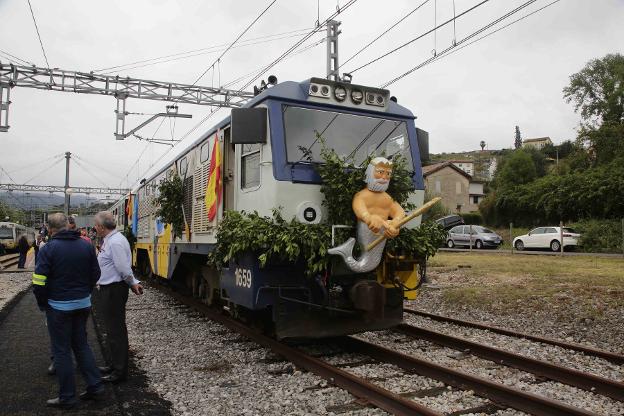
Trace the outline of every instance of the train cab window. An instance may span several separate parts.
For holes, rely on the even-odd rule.
[[[0,227],[0,239],[12,239],[13,237],[13,231],[11,228],[7,227]]]
[[[181,177],[185,177],[187,172],[188,166],[188,162],[187,157],[185,157],[181,159],[179,163],[179,169],[180,175]]]
[[[260,144],[242,144],[241,163],[241,189],[246,189],[256,187],[260,185]]]
[[[356,165],[361,163],[371,155],[391,157],[400,155],[405,158],[408,166],[412,165],[411,153],[408,137],[407,125],[405,121],[375,117],[287,106],[283,106],[283,112],[287,160],[291,163],[298,163],[304,161],[322,163],[321,151],[322,147],[319,143],[319,135],[323,138],[327,146],[334,149],[339,156],[343,157],[352,158]]]
[[[204,163],[205,162],[209,159],[210,155],[209,141],[208,143],[208,141],[202,145],[200,151],[200,163]]]

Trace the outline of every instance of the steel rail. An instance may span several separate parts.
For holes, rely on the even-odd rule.
[[[434,379],[463,390],[472,390],[478,395],[498,403],[538,416],[586,416],[595,414],[583,409],[577,408],[558,401],[493,382],[486,379],[448,368],[371,343],[352,337],[342,337],[334,340],[338,345],[350,351],[364,354],[383,362],[394,364],[403,369]]]
[[[434,331],[406,324],[400,324],[395,329],[400,332],[416,338],[461,351],[469,351],[469,353],[500,364],[512,367],[595,393],[601,394],[620,401],[624,401],[624,383],[543,361],[524,356],[519,354],[460,338]]]
[[[500,327],[483,324],[472,321],[467,321],[408,308],[404,308],[404,312],[425,317],[437,321],[451,323],[462,326],[485,330],[513,337],[521,338],[542,343],[558,346],[563,348],[577,351],[604,359],[617,364],[624,364],[624,356],[616,353],[575,343],[571,343],[558,340],[505,329]]]
[[[19,257],[19,254],[15,253],[17,254],[9,254],[1,256],[0,257],[0,270],[3,270],[11,267],[17,265]]]
[[[172,290],[159,287],[162,291],[206,316],[210,319],[272,350],[276,353],[284,357],[296,365],[313,373],[346,390],[358,398],[363,398],[368,402],[386,411],[396,415],[404,415],[443,416],[440,413],[378,386],[331,365],[302,351],[262,334],[239,322],[216,311],[197,300],[177,293]]]

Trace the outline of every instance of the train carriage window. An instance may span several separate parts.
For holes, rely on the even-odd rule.
[[[201,146],[200,153],[200,163],[204,163],[205,162],[209,159],[210,155],[210,151],[209,142],[207,141]]]
[[[179,163],[179,169],[180,175],[181,177],[185,177],[187,172],[188,166],[188,162],[187,157],[185,157],[181,159]]]
[[[246,189],[256,187],[260,185],[260,144],[242,144],[241,167],[241,188]]]

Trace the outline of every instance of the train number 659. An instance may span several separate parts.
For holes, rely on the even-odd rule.
[[[251,284],[252,278],[251,270],[247,269],[236,268],[235,273],[235,285],[238,286],[246,288],[251,288]]]

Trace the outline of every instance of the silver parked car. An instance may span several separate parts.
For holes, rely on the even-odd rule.
[[[495,248],[499,247],[503,240],[500,236],[490,229],[476,225],[459,225],[450,229],[447,239],[446,246],[449,248],[453,248],[457,246],[473,246],[478,249],[489,247]]]

